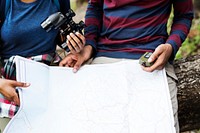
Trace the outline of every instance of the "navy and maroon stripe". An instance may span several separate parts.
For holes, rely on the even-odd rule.
[[[97,56],[104,56],[113,57],[117,58],[123,56],[123,58],[137,58],[146,51],[151,51],[155,49],[158,45],[165,43],[169,43],[173,46],[174,50],[174,56],[185,39],[188,33],[191,26],[191,22],[193,17],[193,11],[192,0],[150,0],[152,1],[146,0],[89,0],[88,7],[85,18],[86,23],[85,34],[87,42],[95,48],[97,48]],[[167,23],[171,10],[173,4],[175,17],[170,35],[168,35],[167,30]]]

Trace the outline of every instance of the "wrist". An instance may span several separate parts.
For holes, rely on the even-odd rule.
[[[172,49],[173,49],[172,44],[168,43],[164,43],[167,45]]]
[[[83,48],[85,49],[83,50],[85,54],[84,53],[84,57],[86,60],[91,58],[93,54],[93,47],[91,45],[87,45]]]
[[[168,52],[169,51],[171,55],[173,52],[173,46],[169,43],[164,44],[168,47],[166,48]]]
[[[0,78],[0,94],[2,91],[3,86],[4,82],[3,84],[4,80],[5,79]]]

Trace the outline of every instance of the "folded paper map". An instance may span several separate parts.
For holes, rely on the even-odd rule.
[[[175,133],[174,123],[169,91],[166,76],[165,69],[150,73],[143,71],[137,60],[122,61],[117,63],[108,64],[88,65],[83,66],[77,73],[73,73],[72,68],[49,66],[20,57],[16,57],[17,79],[19,81],[31,83],[31,87],[19,89],[21,104],[19,111],[9,123],[3,133]]]

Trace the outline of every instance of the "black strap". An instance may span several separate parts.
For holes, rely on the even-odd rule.
[[[60,6],[60,11],[64,14],[66,14],[70,8],[70,1],[68,0],[59,0]]]
[[[5,18],[5,6],[6,0],[0,0],[0,27],[1,27]]]

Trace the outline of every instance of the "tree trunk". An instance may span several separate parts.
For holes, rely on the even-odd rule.
[[[197,56],[191,56],[187,58],[179,60],[176,60],[174,64],[176,74],[178,78],[178,85],[177,83],[178,91],[179,112],[179,122],[181,131],[188,131],[196,129],[200,129],[200,55],[195,55]]]

